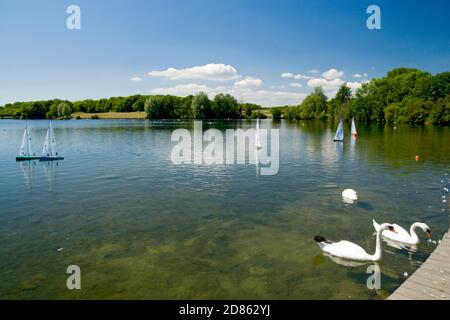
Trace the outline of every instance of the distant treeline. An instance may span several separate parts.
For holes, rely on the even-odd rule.
[[[366,83],[353,95],[350,89],[344,84],[333,99],[328,100],[321,88],[317,88],[298,106],[272,108],[273,118],[300,119],[334,119],[338,118],[349,119],[353,117],[360,122],[377,122],[422,124],[426,123],[446,125],[450,125],[450,72],[442,73],[435,75],[415,69],[403,68],[398,68],[389,72],[386,77],[372,80]]]
[[[15,118],[30,119],[55,118],[69,118],[75,112],[97,113],[106,112],[122,112],[145,111],[149,119],[220,119],[265,118],[268,110],[275,119],[307,119],[330,120],[341,118],[350,120],[353,116],[358,122],[379,122],[421,124],[427,123],[431,124],[450,125],[450,71],[434,75],[416,69],[404,68],[398,68],[391,71],[383,78],[376,78],[364,84],[354,94],[345,84],[341,86],[334,98],[330,100],[319,86],[297,106],[274,107],[267,110],[258,105],[247,103],[239,103],[233,96],[226,94],[218,94],[211,100],[206,94],[201,92],[193,96],[182,97],[157,95],[153,96],[141,95],[94,100],[90,99],[72,102],[58,99],[44,101],[18,102],[6,105],[0,108],[0,116],[11,116]]]
[[[153,96],[143,95],[137,95],[126,97],[114,97],[96,100],[90,99],[72,102],[65,100],[56,99],[43,101],[17,102],[0,107],[0,116],[9,116],[19,119],[70,118],[72,113],[79,112],[93,113],[114,112],[128,112],[145,111],[149,119],[223,119],[258,118],[266,118],[265,114],[261,112],[262,106],[249,103],[238,103],[236,99],[230,95],[226,94],[218,94],[211,101],[206,94],[201,92],[194,96],[180,97],[168,95],[157,95]]]

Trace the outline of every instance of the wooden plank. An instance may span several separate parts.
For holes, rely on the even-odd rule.
[[[411,277],[408,282],[413,282],[413,283],[423,287],[422,289],[430,289],[437,292],[440,292],[441,294],[448,295],[450,294],[450,288],[446,288],[442,283],[443,282],[435,281],[431,281],[422,277],[421,274],[415,277]]]
[[[402,286],[393,293],[390,297],[393,300],[395,300],[396,295],[400,295],[400,296],[409,300],[430,300],[434,299],[434,297],[424,294],[421,292],[419,292],[415,289],[411,289],[410,287],[401,285]]]
[[[435,250],[416,272],[415,272],[387,299],[391,300],[403,300],[407,299],[416,300],[450,300],[450,234],[448,231],[443,237],[441,242],[435,249]]]
[[[447,295],[446,294],[426,286],[420,285],[412,281],[410,281],[404,284],[405,288],[415,292],[416,294],[424,299],[429,298],[440,300],[445,299]]]
[[[431,272],[424,268],[421,269],[421,271],[420,276],[424,279],[428,280],[429,281],[435,281],[443,284],[444,285],[448,285],[448,284],[450,281],[450,277],[448,276],[443,276],[440,274],[435,272]]]

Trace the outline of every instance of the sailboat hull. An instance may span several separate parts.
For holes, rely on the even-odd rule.
[[[42,157],[36,156],[17,156],[16,159],[16,161],[24,161],[37,160],[41,158]]]
[[[43,157],[39,157],[39,161],[48,161],[63,160],[64,158],[65,157],[55,156],[47,156]]]

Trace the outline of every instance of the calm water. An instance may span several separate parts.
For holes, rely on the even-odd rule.
[[[436,246],[423,241],[414,252],[384,245],[384,260],[380,264],[382,289],[374,292],[366,287],[368,265],[356,266],[341,265],[322,254],[312,239],[317,233],[333,240],[345,239],[356,242],[372,253],[375,246],[372,221],[397,223],[406,227],[417,220],[428,223],[433,231],[433,239],[438,240],[448,228],[449,206],[448,194],[444,189],[450,186],[450,128],[432,128],[358,126],[359,137],[354,144],[348,136],[343,144],[333,144],[334,124],[313,122],[261,121],[261,128],[280,128],[280,170],[276,176],[256,176],[255,165],[173,165],[170,159],[172,144],[170,138],[173,128],[192,128],[192,123],[113,120],[89,120],[55,121],[54,126],[60,152],[67,158],[57,163],[15,163],[25,124],[23,121],[0,120],[0,298],[75,298],[200,299],[243,298],[268,299],[383,299],[404,281],[404,273],[416,270]],[[73,264],[80,266],[82,271],[82,291],[66,290],[66,267]],[[30,121],[36,152],[42,148],[47,121]],[[357,205],[344,205],[340,195],[344,188],[357,189],[360,200]],[[204,123],[204,128],[215,127],[221,129],[254,126],[254,122]],[[420,155],[421,161],[413,160],[416,154]]]

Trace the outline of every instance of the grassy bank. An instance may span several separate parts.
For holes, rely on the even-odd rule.
[[[72,118],[77,119],[133,119],[146,119],[146,112],[112,112],[96,113],[76,112],[71,115]],[[261,111],[267,118],[271,118],[271,114],[270,109],[262,110]]]
[[[93,113],[77,112],[72,114],[72,118],[87,119],[145,119],[146,117],[146,113],[144,112],[115,112]]]

